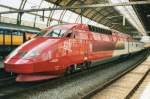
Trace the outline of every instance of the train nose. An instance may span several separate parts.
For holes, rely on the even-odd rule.
[[[34,64],[31,60],[23,59],[17,59],[13,58],[15,59],[12,58],[12,59],[5,61],[4,64],[5,71],[9,72],[20,73],[32,73],[33,71]]]

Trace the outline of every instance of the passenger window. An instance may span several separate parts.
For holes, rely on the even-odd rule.
[[[9,31],[5,31],[5,35],[10,35]]]
[[[0,34],[3,34],[3,31],[1,29]]]

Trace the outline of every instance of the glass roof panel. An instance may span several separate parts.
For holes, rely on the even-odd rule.
[[[26,4],[25,5],[24,9],[32,9],[45,8],[52,7],[55,5],[44,0],[27,0]],[[74,23],[76,22],[77,19],[77,23],[81,23],[81,19],[80,15],[77,14],[71,11],[67,10],[64,15],[62,19],[63,22]],[[28,13],[24,13],[22,16],[22,20],[21,24],[24,25],[34,26],[35,15],[30,14]],[[9,6],[15,8],[19,9],[20,5],[22,0],[0,0],[0,4]],[[47,24],[47,20],[48,20],[47,18],[41,19],[43,18],[38,16],[36,17],[36,21],[35,25],[36,27],[45,28]],[[50,25],[55,25],[59,23],[58,21],[62,14],[63,10],[55,10],[53,16],[51,17],[58,20],[52,20],[50,23]],[[17,21],[17,15],[19,14],[5,14],[7,15],[2,15],[2,17],[6,17],[6,18],[2,18],[7,22],[10,20],[6,19],[9,18],[11,20],[15,20],[15,21],[11,23],[13,23]],[[93,21],[92,21],[89,19],[85,17],[82,17],[83,23],[87,24],[88,22],[92,24],[95,25],[99,25],[99,24]],[[9,9],[0,7],[0,11],[9,11]],[[44,15],[47,17],[49,16],[50,11],[45,11]],[[43,12],[33,12],[31,13],[36,13],[40,15],[43,15]],[[88,21],[90,20],[90,22]]]
[[[55,10],[53,15],[52,18],[60,20],[59,19],[60,17],[63,11],[64,10]]]
[[[20,4],[21,4],[21,0],[0,0],[0,4],[5,5],[10,7],[19,8]]]
[[[144,28],[139,19],[134,10],[132,6],[116,6],[115,9],[117,10],[130,22],[141,34],[146,35],[145,29]],[[129,0],[111,0],[109,1],[115,4],[116,3],[129,2]]]
[[[71,12],[67,10],[63,18],[63,21],[68,21],[71,15]]]
[[[35,23],[36,27],[42,28],[46,28],[47,26],[46,25],[48,20],[47,19],[46,17],[43,21],[43,19],[39,17],[37,17],[36,24]]]
[[[17,23],[17,14],[3,14],[5,15],[1,15],[1,22],[3,22],[15,24]]]
[[[49,3],[45,1],[42,1],[42,2],[39,8],[46,8],[53,7],[53,4]],[[46,11],[45,10],[44,15],[48,17],[50,12],[51,11]],[[41,11],[39,12],[38,13],[38,14],[43,15],[43,12]]]
[[[39,8],[40,4],[42,0],[27,0],[26,4],[25,5],[24,9],[32,9]],[[10,0],[12,1],[14,0]]]
[[[46,2],[47,1],[43,1],[41,5],[41,8],[44,8],[53,7],[54,4]]]
[[[22,20],[33,21],[35,17],[35,15],[31,15],[31,14],[24,13],[22,16]]]
[[[70,11],[70,15],[68,16],[69,18],[68,17],[68,22],[73,23],[75,23],[76,19],[78,16],[79,15],[75,13]]]
[[[10,9],[2,7],[0,7],[0,12],[7,11],[11,10]]]
[[[58,25],[58,21],[53,20],[53,21],[50,22],[50,26],[57,25]]]
[[[13,18],[17,19],[17,15],[19,14],[14,13],[12,14],[4,14],[1,16],[6,17]]]

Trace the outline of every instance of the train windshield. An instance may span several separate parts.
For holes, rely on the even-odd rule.
[[[53,29],[55,30],[47,31],[47,32],[44,36],[59,37],[63,37],[64,35],[65,32],[66,34],[67,30],[66,28],[66,30],[62,29]]]

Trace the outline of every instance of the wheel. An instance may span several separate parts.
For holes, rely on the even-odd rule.
[[[68,75],[73,73],[76,72],[76,65],[72,65],[70,66],[66,69],[65,74]]]
[[[66,69],[65,74],[66,75],[68,75],[73,73],[72,68],[72,66],[70,66]]]
[[[91,67],[91,62],[89,61],[87,61],[81,64],[75,64],[68,67],[65,72],[65,75],[71,74],[79,71],[87,69]]]
[[[91,66],[91,62],[89,61],[87,61],[85,65],[88,70]]]

